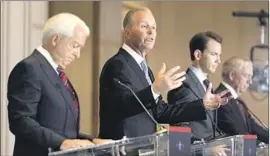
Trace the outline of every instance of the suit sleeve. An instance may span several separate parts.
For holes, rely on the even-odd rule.
[[[158,106],[157,113],[160,122],[167,120],[169,120],[171,124],[174,124],[180,122],[184,122],[200,120],[205,120],[206,118],[205,108],[204,108],[202,99],[197,99],[189,89],[182,85],[182,86],[169,92],[167,97],[168,101],[168,105],[161,104],[165,102],[163,101],[162,100]]]
[[[236,120],[233,116],[232,107],[234,105],[233,101],[235,100],[231,99],[227,104],[222,106],[218,109],[218,113],[217,124],[220,130],[222,130],[225,134],[232,135],[242,134],[246,134],[246,131],[243,131],[243,127],[242,129],[241,126],[237,126],[240,124],[235,124]],[[214,93],[218,93],[226,89],[221,83],[217,89],[216,89]]]
[[[37,120],[38,117],[37,110],[39,106],[39,102],[42,97],[42,89],[38,77],[33,69],[33,65],[27,64],[25,62],[21,62],[14,68],[10,75],[8,83],[8,95],[7,93],[8,101],[8,115],[10,127],[11,132],[17,137],[20,137],[35,143],[46,148],[50,147],[55,149],[59,148],[61,144],[65,138],[59,135],[53,131],[39,124]]]
[[[220,129],[227,134],[232,135],[241,134],[245,134],[246,132],[242,130],[239,126],[236,126],[234,119],[232,117],[232,113],[229,107],[230,104],[231,106],[231,103],[229,103],[225,105],[220,107],[218,110],[218,125],[219,129]]]
[[[79,133],[78,138],[79,139],[84,139],[88,140],[93,141],[94,137],[93,137],[90,135],[82,133]]]
[[[206,118],[204,107],[202,105],[202,100],[197,100],[190,102],[186,102],[179,104],[168,104],[163,101],[159,101],[158,105],[156,106],[157,108],[155,109],[158,121],[162,123],[177,124],[175,123],[183,122],[187,122],[199,120],[205,120]]]
[[[263,142],[268,144],[269,142],[269,132],[261,126],[253,119],[249,113],[248,114],[249,123],[251,124],[252,133],[257,135],[258,140],[262,141]]]
[[[248,132],[242,130],[244,129],[242,128],[235,122],[234,118],[232,118],[232,113],[233,113],[230,108],[229,105],[231,105],[231,103],[226,104],[228,105],[221,106],[218,110],[218,126],[221,130],[230,135],[245,134]],[[256,122],[250,115],[248,112],[248,118],[252,132],[250,133],[257,135],[258,140],[262,141],[263,142],[268,143],[269,137],[268,131],[264,129],[260,126]]]

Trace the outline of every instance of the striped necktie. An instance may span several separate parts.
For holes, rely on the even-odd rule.
[[[66,87],[69,92],[71,95],[73,99],[73,102],[76,109],[77,107],[77,110],[79,106],[78,101],[75,95],[74,90],[73,90],[66,74],[61,67],[58,67],[57,70],[59,72],[59,76],[61,80]]]

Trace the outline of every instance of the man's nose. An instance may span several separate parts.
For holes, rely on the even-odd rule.
[[[76,58],[80,58],[80,50],[79,50],[74,53]]]

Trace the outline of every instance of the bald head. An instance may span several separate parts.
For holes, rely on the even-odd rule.
[[[138,9],[133,9],[127,12],[124,18],[123,23],[123,29],[127,29],[126,28],[131,26],[133,23],[133,18],[135,14],[135,13],[140,12],[148,12],[152,14],[152,12],[147,8],[136,8]]]

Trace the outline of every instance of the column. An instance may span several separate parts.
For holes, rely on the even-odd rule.
[[[7,85],[8,77],[11,71],[16,64],[22,59],[29,55],[33,50],[36,46],[40,45],[41,36],[42,28],[44,22],[47,18],[48,11],[47,4],[49,2],[36,2],[10,1],[1,1],[1,155],[12,155],[13,151],[14,141],[14,136],[9,130],[7,107],[8,102],[7,99]]]

